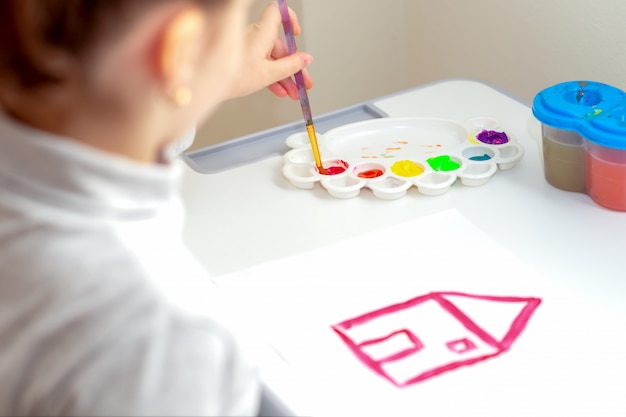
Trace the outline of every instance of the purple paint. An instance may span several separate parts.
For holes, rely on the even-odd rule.
[[[484,130],[476,136],[478,140],[484,143],[492,145],[496,145],[505,144],[509,142],[509,138],[505,132],[500,132],[492,130]]]

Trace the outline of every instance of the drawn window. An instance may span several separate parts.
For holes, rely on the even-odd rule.
[[[391,333],[386,336],[365,341],[360,344],[360,349],[374,360],[380,362],[386,362],[398,360],[417,352],[424,347],[423,343],[408,329],[403,329]]]
[[[449,341],[446,345],[449,350],[458,354],[463,354],[473,350],[477,349],[477,347],[470,339],[466,338]]]

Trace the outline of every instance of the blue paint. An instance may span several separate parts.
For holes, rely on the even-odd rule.
[[[482,154],[484,155],[479,155],[468,158],[473,161],[487,161],[491,159],[491,158],[492,157],[487,154]]]

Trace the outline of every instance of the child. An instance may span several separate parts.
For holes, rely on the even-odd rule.
[[[168,152],[191,127],[203,121],[222,101],[251,93],[267,85],[276,96],[297,99],[297,90],[288,77],[309,64],[312,57],[302,52],[287,57],[286,46],[279,40],[280,16],[276,3],[268,5],[258,24],[245,27],[251,0],[1,0],[0,13],[0,415],[256,415],[259,411],[259,384],[256,373],[243,359],[232,336],[213,319],[193,312],[177,299],[176,290],[209,280],[183,245],[181,237],[182,211],[176,194],[180,171]]]

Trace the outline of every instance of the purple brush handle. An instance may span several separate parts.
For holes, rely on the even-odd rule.
[[[278,0],[278,3],[289,54],[294,54],[297,50],[295,38],[286,0]],[[313,123],[311,111],[302,71],[298,71],[294,76],[298,90],[299,100],[301,105],[303,116],[307,125],[312,125]]]

